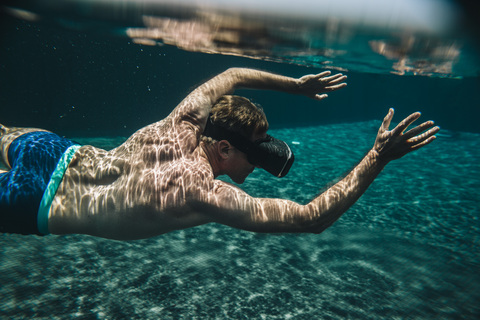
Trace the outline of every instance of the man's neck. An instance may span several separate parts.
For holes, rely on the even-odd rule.
[[[208,144],[202,141],[200,144],[201,153],[201,157],[209,164],[212,169],[213,174],[215,179],[216,178],[223,174],[220,169],[219,160],[218,162],[218,157],[215,156],[215,153],[214,146],[210,144]]]

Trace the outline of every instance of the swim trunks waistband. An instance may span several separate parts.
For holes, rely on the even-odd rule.
[[[46,189],[44,193],[38,210],[37,221],[37,225],[39,232],[45,235],[49,234],[48,223],[49,213],[52,202],[56,194],[58,188],[63,178],[65,172],[76,151],[82,146],[78,145],[72,145],[64,152],[52,174]]]

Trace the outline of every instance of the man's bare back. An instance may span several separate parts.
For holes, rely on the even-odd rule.
[[[321,232],[336,221],[364,192],[389,161],[396,159],[433,141],[434,135],[439,129],[430,120],[404,133],[405,129],[421,115],[416,113],[407,118],[394,129],[387,131],[393,115],[392,109],[382,124],[374,146],[365,157],[345,178],[305,205],[282,199],[262,199],[252,197],[234,185],[215,179],[220,174],[236,175],[242,181],[254,168],[244,160],[245,156],[226,141],[220,141],[227,147],[225,155],[219,155],[217,149],[202,142],[201,138],[213,103],[221,97],[239,87],[274,90],[304,95],[320,100],[326,97],[325,93],[344,87],[345,75],[330,76],[329,72],[294,79],[255,70],[234,68],[222,73],[199,87],[183,100],[167,118],[139,130],[120,146],[110,151],[106,151],[90,146],[83,146],[76,152],[64,174],[50,208],[48,223],[49,231],[54,234],[77,233],[115,239],[137,239],[151,237],[175,230],[187,228],[211,222],[215,222],[246,230],[261,232]]]
[[[76,154],[65,174],[52,204],[49,226],[51,232],[56,234],[73,233],[80,233],[116,239],[134,239],[150,237],[174,230],[191,227],[208,222],[205,216],[196,213],[195,206],[201,202],[206,202],[213,187],[214,176],[205,155],[199,147],[195,131],[185,123],[177,122],[172,116],[160,122],[139,130],[122,145],[108,152],[89,146],[82,147]]]

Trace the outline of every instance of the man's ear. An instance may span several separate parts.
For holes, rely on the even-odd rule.
[[[232,147],[230,143],[226,140],[222,140],[217,143],[218,153],[222,159],[226,159],[228,158],[230,154],[230,150]]]

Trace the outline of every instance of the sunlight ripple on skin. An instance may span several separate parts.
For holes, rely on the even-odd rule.
[[[116,149],[107,151],[91,146],[83,146],[75,153],[65,173],[50,207],[48,227],[52,234],[64,234],[77,233],[122,240],[146,238],[177,230],[214,222],[240,229],[257,232],[320,233],[334,223],[368,188],[388,162],[396,159],[433,141],[439,129],[429,120],[404,133],[407,128],[420,117],[419,113],[413,113],[392,130],[388,130],[394,113],[391,108],[379,129],[374,146],[350,173],[306,205],[287,200],[270,198],[255,198],[233,185],[214,178],[224,173],[236,177],[242,182],[251,171],[253,165],[248,163],[245,154],[233,151],[223,160],[215,160],[219,155],[212,146],[201,140],[212,105],[221,97],[232,92],[239,87],[281,91],[306,96],[316,100],[327,98],[327,93],[345,87],[346,76],[340,74],[332,75],[329,71],[296,79],[257,70],[241,68],[231,68],[213,78],[197,88],[178,105],[167,118],[140,129]],[[12,129],[10,133],[2,135],[1,144],[4,157],[10,141],[21,132],[35,129]]]

